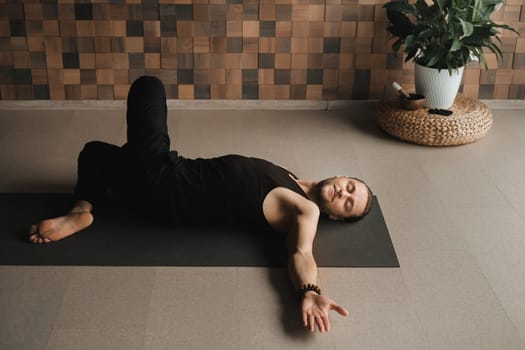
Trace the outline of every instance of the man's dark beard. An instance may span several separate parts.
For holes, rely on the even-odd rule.
[[[327,213],[327,207],[328,199],[327,199],[322,196],[322,189],[334,178],[330,178],[320,181],[316,186],[316,190],[315,192],[317,196],[318,200],[318,204],[321,212],[326,213]]]

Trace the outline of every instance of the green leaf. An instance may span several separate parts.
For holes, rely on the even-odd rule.
[[[410,4],[405,0],[406,1],[400,1],[390,2],[384,5],[383,7],[387,9],[387,11],[397,12],[399,13],[408,14],[406,13],[411,14],[415,16],[417,16],[417,12],[414,6]]]
[[[394,53],[395,56],[401,47],[403,43],[403,41],[402,39],[398,39],[397,41],[392,44],[392,50]]]
[[[423,0],[418,0],[416,1],[415,6],[421,18],[431,18],[439,15],[440,11],[436,4],[432,4],[431,6],[428,6],[426,2]]]
[[[405,62],[407,62],[414,58],[417,53],[417,49],[418,48],[409,50],[405,49],[406,54],[407,52],[407,57],[405,58]]]
[[[473,7],[472,16],[471,21],[476,22],[480,21],[482,18],[483,4],[483,0],[474,0]]]
[[[439,61],[439,57],[437,55],[435,56],[430,57],[430,58],[427,63],[428,67],[432,67],[433,66]]]
[[[435,31],[434,30],[432,27],[430,27],[421,31],[418,35],[418,39],[422,39],[427,38],[433,36]]]
[[[440,9],[442,9],[446,7],[446,0],[436,0],[435,3]]]
[[[451,45],[450,51],[453,52],[458,50],[461,49],[462,45],[461,41],[457,39],[454,39],[453,42],[452,47]]]
[[[497,5],[504,2],[502,1],[504,0],[484,0],[483,3],[486,6],[493,5]]]
[[[502,24],[490,23],[493,27],[497,28],[501,28],[504,29],[509,30],[519,35],[520,35],[519,31],[518,31],[512,27],[508,26],[509,25]]]
[[[398,37],[403,38],[412,33],[415,27],[405,14],[397,12],[391,11],[387,11],[387,16],[392,25],[386,29],[393,35]]]
[[[492,51],[492,52],[496,54],[497,59],[503,58],[502,53],[498,46],[491,42],[486,45],[488,49]]]
[[[479,58],[483,64],[484,67],[487,72],[488,68],[488,65],[483,53],[482,52],[479,56]]]
[[[464,38],[465,37],[469,37],[474,31],[474,27],[472,23],[467,22],[460,18],[458,18],[461,24],[462,29]]]
[[[406,48],[409,49],[410,49],[414,46],[415,42],[415,36],[413,35],[408,35],[405,39],[404,43]]]

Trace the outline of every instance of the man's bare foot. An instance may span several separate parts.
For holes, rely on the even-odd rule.
[[[93,221],[93,215],[89,212],[78,212],[74,213],[70,213],[64,216],[41,221],[38,225],[32,225],[30,229],[30,235],[29,240],[34,243],[47,243],[65,238],[90,226]]]

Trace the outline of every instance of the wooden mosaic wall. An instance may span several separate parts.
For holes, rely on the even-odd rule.
[[[392,55],[386,31],[386,17],[382,5],[386,0],[344,0],[244,1],[240,0],[110,1],[18,1],[0,0],[0,94],[2,100],[57,99],[125,99],[131,81],[143,74],[159,76],[166,85],[168,98],[189,99],[306,99],[310,100],[359,99],[373,99],[392,94],[391,83],[394,79],[409,87],[413,87],[413,66]],[[465,94],[479,98],[522,99],[525,95],[525,3],[521,0],[507,0],[505,5],[493,18],[520,29],[521,37],[505,33],[503,38],[504,63],[497,63],[494,55],[488,55],[490,68],[487,73],[471,65],[466,71],[462,88]]]

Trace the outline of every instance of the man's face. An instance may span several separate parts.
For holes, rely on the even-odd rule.
[[[321,181],[318,185],[319,204],[321,211],[325,213],[333,220],[341,220],[348,217],[362,214],[364,212],[368,198],[368,189],[362,182],[352,178],[343,176],[338,176]]]

